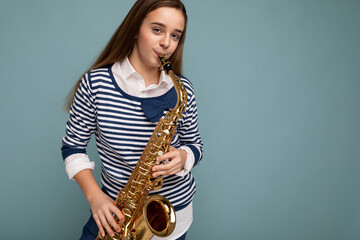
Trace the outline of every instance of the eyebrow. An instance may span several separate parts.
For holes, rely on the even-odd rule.
[[[153,25],[157,25],[164,28],[168,27],[164,24],[159,22],[154,22],[150,23]],[[175,32],[177,32],[181,34],[183,33],[183,31],[179,29],[175,29]]]

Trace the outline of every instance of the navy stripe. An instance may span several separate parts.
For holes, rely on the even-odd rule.
[[[83,153],[86,154],[86,149],[72,148],[71,148],[67,146],[63,145],[61,149],[62,153],[63,159],[65,159],[69,156],[73,154],[79,153]]]
[[[190,145],[186,145],[193,151],[195,159],[195,164],[193,165],[195,165],[199,162],[200,158],[200,153],[198,149],[194,146],[189,144]]]

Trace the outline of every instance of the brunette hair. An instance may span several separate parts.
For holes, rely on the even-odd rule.
[[[136,36],[138,33],[142,23],[147,14],[160,7],[169,7],[181,10],[185,19],[185,25],[177,47],[170,59],[174,68],[175,74],[181,74],[182,68],[183,49],[184,45],[187,21],[187,16],[185,7],[180,0],[137,0],[121,24],[117,29],[104,49],[95,62],[86,72],[123,60],[126,57],[130,55],[134,45]],[[68,95],[65,106],[67,111],[69,111],[76,92],[84,75],[78,80]]]

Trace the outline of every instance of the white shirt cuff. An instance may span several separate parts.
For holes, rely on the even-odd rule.
[[[179,148],[182,149],[186,151],[187,153],[187,159],[185,164],[183,168],[180,172],[176,173],[177,176],[184,176],[188,174],[191,170],[194,165],[195,161],[195,159],[194,155],[192,151],[189,147],[183,146]]]
[[[67,174],[70,180],[71,179],[72,180],[75,175],[79,172],[83,170],[88,169],[94,170],[95,164],[92,160],[91,163],[88,155],[81,153],[77,153],[69,156],[65,159],[65,169]]]

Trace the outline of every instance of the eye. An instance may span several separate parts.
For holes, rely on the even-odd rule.
[[[153,32],[158,34],[162,32],[163,31],[159,28],[152,28],[152,30]]]
[[[180,39],[181,35],[173,34],[172,37],[174,39],[177,41]]]

